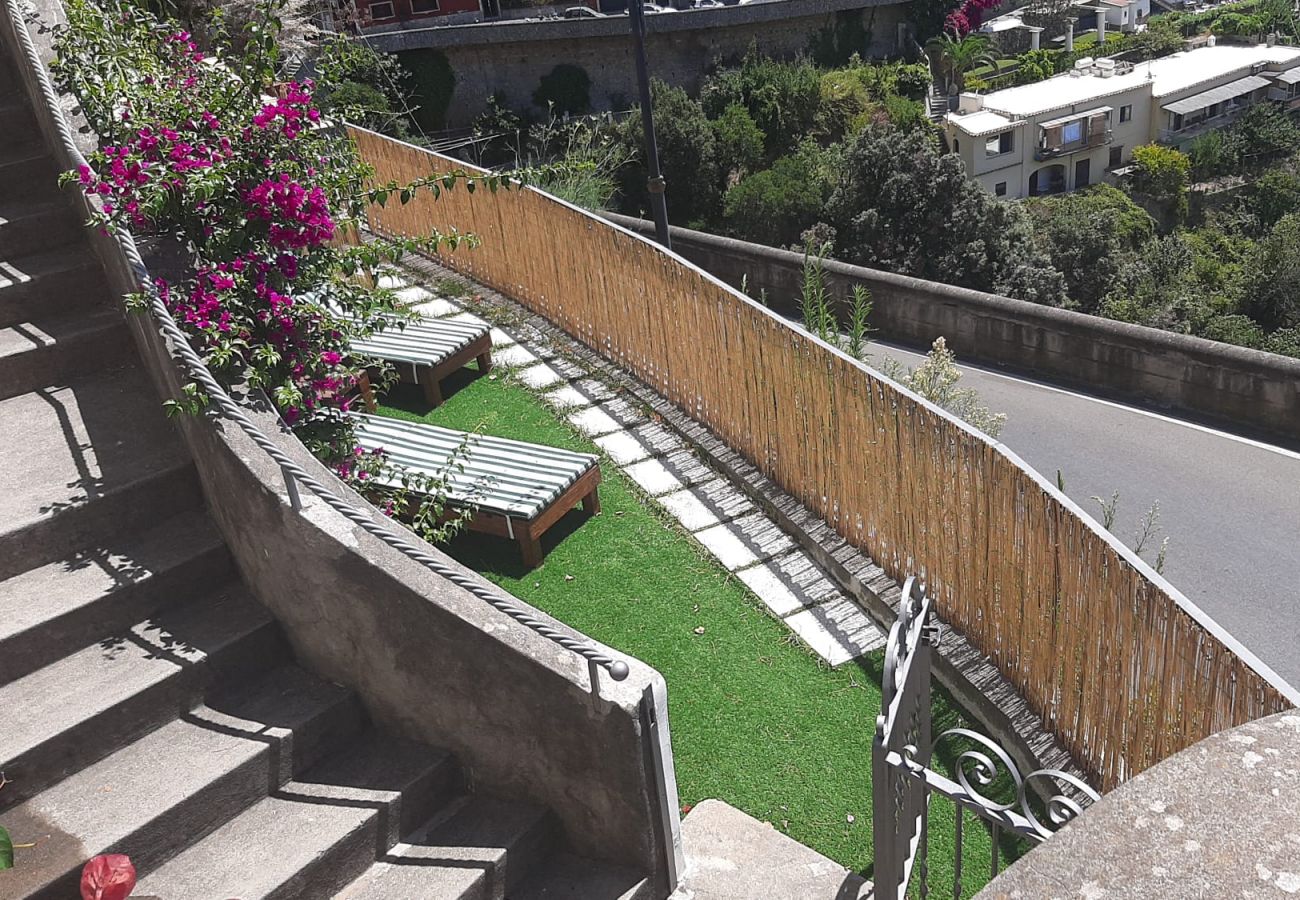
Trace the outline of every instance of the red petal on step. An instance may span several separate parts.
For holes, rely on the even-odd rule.
[[[81,883],[81,900],[125,900],[132,891],[136,883],[136,872],[129,858],[121,854],[112,854],[93,857],[83,868]]]

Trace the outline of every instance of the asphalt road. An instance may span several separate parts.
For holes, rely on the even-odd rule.
[[[1132,548],[1144,514],[1158,500],[1161,528],[1142,555],[1152,562],[1162,538],[1170,538],[1163,574],[1177,588],[1290,684],[1300,688],[1300,454],[1169,417],[977,367],[964,366],[961,387],[975,387],[990,410],[1008,414],[999,440],[1055,484],[1059,469],[1068,495],[1100,522],[1100,505],[1090,498],[1121,494],[1112,530]],[[871,345],[874,357],[893,356],[906,366],[916,366],[922,355],[880,343]],[[961,347],[952,348],[960,361]]]

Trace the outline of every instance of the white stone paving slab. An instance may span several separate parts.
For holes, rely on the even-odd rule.
[[[794,614],[784,619],[785,623],[815,652],[834,667],[884,646],[885,638],[878,627],[871,621],[856,603],[848,599],[843,599]]]
[[[490,331],[491,342],[493,347],[505,347],[516,343],[515,339],[505,332],[498,328],[493,327]]]
[[[434,299],[434,295],[422,287],[416,286],[411,286],[400,289],[396,293],[397,299],[404,305],[414,305],[430,301]]]
[[[624,430],[597,438],[593,441],[606,452],[614,463],[621,467],[648,458],[650,454],[650,450],[632,435]]]
[[[536,356],[519,344],[515,344],[493,352],[493,362],[510,368],[528,366],[538,361]],[[462,317],[454,317],[453,321],[459,321]]]
[[[425,316],[436,318],[441,318],[463,313],[461,307],[443,298],[435,298],[427,302],[416,305],[413,309]]]
[[[538,390],[554,385],[563,380],[561,375],[549,366],[544,364],[540,364],[521,369],[516,375],[525,385]]]
[[[468,325],[487,325],[486,321],[475,315],[471,312],[459,312],[454,316],[448,317],[447,321],[461,321]]]
[[[685,486],[658,461],[653,459],[647,460],[633,464],[624,469],[625,473],[648,493],[653,496],[657,496],[681,489]]]
[[[680,523],[689,531],[694,532],[719,523],[718,517],[690,490],[683,490],[657,498],[659,503]]]
[[[402,275],[398,274],[383,273],[378,276],[376,284],[380,289],[395,290],[407,287],[411,284],[408,279]]]
[[[608,434],[620,430],[620,424],[598,407],[590,407],[574,413],[567,417],[568,421],[585,434],[592,437]]]
[[[543,400],[549,405],[558,410],[569,410],[592,406],[592,400],[575,387],[571,385],[565,385],[543,395]]]
[[[769,565],[759,565],[744,569],[735,573],[740,580],[749,587],[752,592],[759,597],[773,614],[781,618],[788,616],[805,608],[799,597],[782,581],[778,573]]]
[[[755,554],[725,525],[719,525],[695,533],[695,538],[709,550],[725,568],[733,572],[757,561]]]

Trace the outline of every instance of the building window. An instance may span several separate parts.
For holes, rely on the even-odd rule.
[[[413,13],[419,14],[436,12],[440,9],[438,0],[411,0],[412,9]]]
[[[1119,116],[1119,120],[1121,123],[1130,121],[1132,118],[1132,105],[1125,105],[1120,108]]]
[[[1109,151],[1108,168],[1114,169],[1118,167],[1122,164],[1123,146],[1112,146]]]
[[[1083,137],[1083,124],[1082,120],[1075,120],[1065,124],[1062,129],[1062,144],[1066,145],[1081,141]]]
[[[394,7],[393,2],[379,2],[369,4],[369,8],[370,17],[376,21],[395,18]]]
[[[960,153],[960,147],[958,139],[954,138],[953,141],[953,153]]]
[[[986,156],[992,157],[1011,152],[1014,147],[1014,133],[1009,131],[994,136],[986,140]]]
[[[1007,182],[1000,182],[995,185],[995,191],[994,189],[995,196],[1000,196],[998,197],[1006,196],[1007,192]]]

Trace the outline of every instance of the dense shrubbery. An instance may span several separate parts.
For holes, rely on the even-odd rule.
[[[1295,120],[1278,106],[1271,104],[1259,104],[1250,108],[1229,128],[1211,131],[1193,141],[1188,150],[1193,176],[1199,180],[1245,173],[1291,153],[1300,147],[1300,129]]]
[[[835,230],[837,256],[853,262],[1045,303],[1062,304],[1065,300],[1062,278],[1034,245],[1029,219],[1020,207],[1001,202],[966,177],[958,156],[939,152],[932,136],[919,130],[903,132],[884,126],[873,126],[860,133],[847,147],[823,220]]]
[[[391,292],[371,289],[377,264],[414,248],[455,247],[461,235],[353,246],[339,245],[335,237],[357,222],[366,204],[385,191],[365,188],[367,170],[358,163],[347,136],[325,126],[311,82],[279,84],[276,3],[272,0],[235,41],[217,25],[207,32],[214,43],[200,50],[190,34],[127,3],[68,0],[68,25],[59,32],[57,76],[78,99],[101,144],[74,178],[100,203],[94,221],[105,230],[129,229],[181,253],[181,272],[153,286],[216,377],[227,385],[245,384],[265,390],[283,418],[313,451],[353,485],[415,521],[428,538],[446,537],[440,482],[402,475],[380,454],[360,453],[348,415],[365,369],[383,366],[350,353],[351,342],[404,318]],[[199,411],[208,399],[190,384],[174,410]],[[393,492],[372,487],[380,471],[417,490]],[[451,172],[422,187],[437,192],[462,178]],[[340,87],[320,92],[338,102]],[[141,295],[130,302],[137,307],[149,302]],[[404,200],[416,186],[400,189]]]

